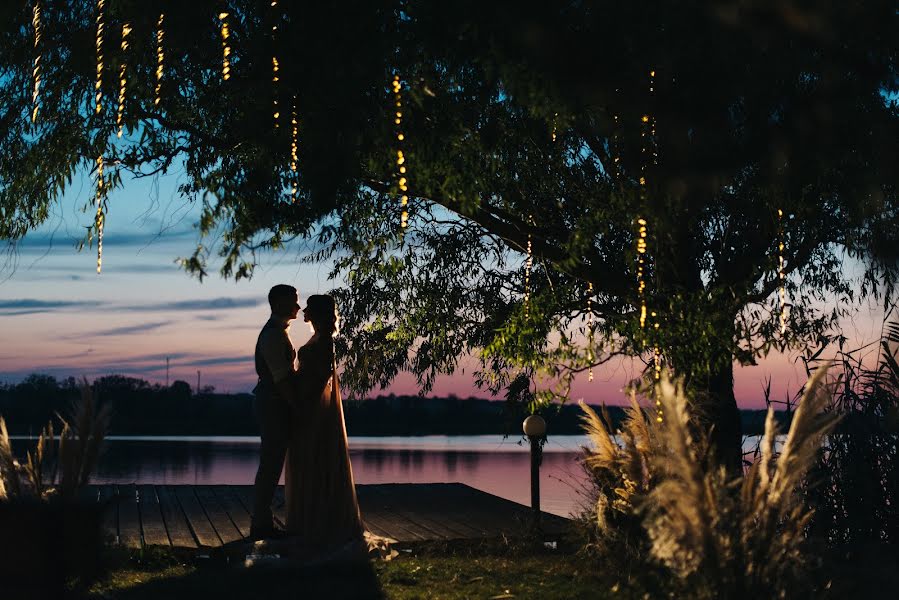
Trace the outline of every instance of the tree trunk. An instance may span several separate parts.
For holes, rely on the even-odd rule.
[[[729,359],[713,369],[707,380],[705,393],[698,394],[701,424],[710,434],[711,450],[718,463],[725,466],[730,473],[737,475],[742,474],[742,431],[741,416],[735,400],[733,385],[733,363]]]

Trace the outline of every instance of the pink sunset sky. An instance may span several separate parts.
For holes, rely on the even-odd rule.
[[[183,379],[195,386],[199,369],[203,385],[213,385],[222,392],[249,392],[256,383],[252,357],[256,336],[269,313],[265,295],[275,283],[289,283],[299,288],[302,303],[309,294],[326,292],[338,283],[327,280],[328,265],[299,265],[297,248],[263,256],[253,280],[236,283],[213,274],[202,283],[181,271],[173,260],[190,254],[199,237],[193,226],[199,211],[176,194],[177,174],[154,180],[131,181],[111,195],[105,230],[103,274],[95,275],[95,251],[74,249],[94,215],[81,212],[80,207],[90,205],[94,194],[88,179],[61,200],[50,220],[8,252],[0,274],[0,381],[17,382],[31,373],[94,378],[106,374],[121,374],[165,383],[167,356],[170,361],[170,380]],[[747,408],[762,407],[765,380],[770,376],[775,400],[795,392],[806,379],[797,355],[770,355],[756,366],[736,368],[735,392],[740,406]],[[597,370],[595,380],[588,383],[585,376],[574,385],[571,398],[619,405],[623,400],[622,387],[643,369],[639,360],[623,360]],[[860,305],[855,315],[842,324],[853,348],[878,339],[884,315],[874,301]],[[432,395],[487,396],[473,385],[476,360],[463,360],[458,373],[439,378]],[[371,395],[383,393],[417,394],[414,378],[402,374],[386,391],[372,390]],[[306,325],[297,321],[290,330],[295,347],[311,335]]]

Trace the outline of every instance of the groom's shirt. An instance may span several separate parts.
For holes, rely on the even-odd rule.
[[[272,315],[260,333],[256,346],[255,359],[257,373],[262,383],[273,384],[284,379],[294,372],[295,353],[287,331],[289,327],[289,320]]]

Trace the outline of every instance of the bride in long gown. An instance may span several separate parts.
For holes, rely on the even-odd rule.
[[[287,532],[313,555],[320,558],[365,552],[371,543],[364,531],[354,484],[341,399],[337,377],[333,338],[337,331],[338,316],[334,299],[327,295],[312,295],[303,311],[304,320],[311,323],[315,335],[298,350],[297,396],[291,418],[290,435],[285,472],[285,496],[287,512]]]

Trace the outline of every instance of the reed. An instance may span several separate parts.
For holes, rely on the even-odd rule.
[[[0,500],[21,499],[46,499],[57,496],[64,499],[73,498],[79,489],[86,485],[100,455],[109,421],[109,407],[97,408],[91,388],[86,379],[80,385],[81,399],[75,405],[68,420],[57,413],[62,426],[59,436],[55,438],[53,423],[48,423],[41,432],[33,450],[27,452],[25,465],[20,465],[13,454],[5,422],[0,416]]]
[[[772,410],[768,413],[759,457],[744,476],[735,478],[713,461],[708,444],[708,433],[697,429],[691,420],[690,406],[682,384],[663,377],[652,393],[660,400],[666,418],[660,424],[639,407],[633,394],[617,444],[609,420],[584,407],[584,427],[595,447],[585,452],[585,465],[598,486],[595,510],[596,537],[610,540],[609,551],[626,538],[628,559],[646,569],[661,568],[668,574],[658,578],[669,593],[701,598],[783,597],[788,594],[801,595],[805,565],[803,549],[811,513],[803,493],[809,470],[815,462],[824,437],[832,430],[840,417],[825,411],[832,395],[824,383],[825,368],[808,382],[780,454],[774,451],[778,431]]]

